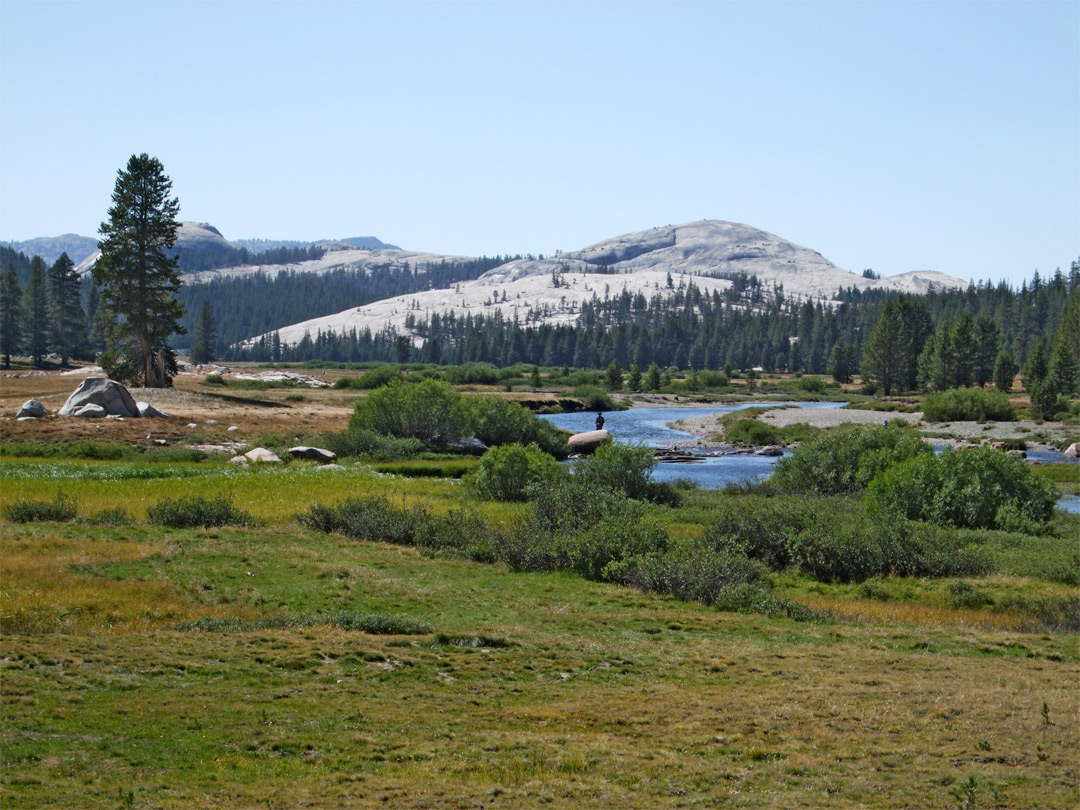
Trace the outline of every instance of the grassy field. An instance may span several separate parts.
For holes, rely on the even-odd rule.
[[[790,570],[772,576],[778,593],[833,616],[812,622],[728,612],[561,573],[536,574],[302,528],[294,517],[312,504],[378,494],[397,506],[425,504],[437,515],[468,504],[492,527],[509,527],[529,506],[473,502],[459,480],[425,477],[439,462],[334,470],[303,464],[242,470],[217,462],[2,457],[0,461],[0,503],[70,497],[79,511],[75,522],[0,523],[0,803],[1,807],[694,807],[1068,808],[1080,805],[1080,638],[1053,623],[1080,598],[1080,589],[1053,573],[1075,565],[1077,520],[1066,518],[1046,537],[992,533],[983,542],[996,571],[983,577],[930,579],[877,577],[858,583],[822,583]],[[148,524],[147,509],[167,498],[223,494],[262,523],[257,528],[173,529]],[[690,492],[679,509],[650,507],[650,516],[674,538],[695,537],[708,524],[720,494]],[[344,423],[337,391],[307,394],[317,430]],[[51,441],[68,425],[44,423],[4,427],[4,440]],[[268,432],[258,413],[237,407],[210,429],[239,424],[241,433]],[[136,420],[76,429],[123,441]],[[205,424],[192,410],[163,425],[180,438],[188,418]]]

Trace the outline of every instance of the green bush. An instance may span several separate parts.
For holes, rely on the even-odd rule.
[[[740,446],[760,446],[780,444],[784,443],[784,434],[779,428],[754,418],[737,419],[733,424],[726,424],[724,428],[724,440],[728,443]]]
[[[99,511],[89,518],[88,522],[94,525],[118,527],[131,525],[134,521],[124,508],[119,507]]]
[[[402,377],[400,369],[396,365],[386,364],[375,367],[352,381],[351,387],[366,390],[373,390],[395,381],[400,381]]]
[[[593,454],[576,462],[573,469],[574,477],[585,487],[592,490],[605,489],[621,493],[636,500],[648,500],[650,492],[650,476],[657,463],[652,449],[644,446],[625,445],[608,442],[599,447]]]
[[[696,601],[708,605],[716,605],[735,587],[754,584],[763,589],[768,589],[767,570],[763,564],[731,549],[719,550],[696,545],[689,548],[663,554],[653,554],[632,559],[621,572],[621,582],[642,591],[670,595],[685,601]]]
[[[667,534],[661,527],[645,524],[639,521],[624,520],[620,514],[606,516],[584,532],[559,535],[555,540],[554,546],[559,568],[572,571],[587,579],[599,581],[618,581],[621,575],[620,564],[627,560],[646,555],[661,553],[667,549]]]
[[[777,490],[792,493],[841,494],[858,492],[866,488],[877,474],[900,462],[913,457],[932,454],[932,449],[912,430],[894,423],[887,426],[867,425],[848,425],[825,432],[801,444],[792,455],[781,458],[777,463],[772,483]]]
[[[825,388],[825,382],[821,377],[813,376],[805,376],[799,379],[798,388],[809,393],[820,394],[824,392]]]
[[[430,518],[426,507],[418,506],[410,510],[394,508],[385,497],[373,496],[347,499],[335,506],[313,504],[307,512],[298,516],[297,520],[305,527],[331,533],[337,532],[358,540],[385,542],[402,545],[412,545],[422,525]]]
[[[3,515],[6,520],[16,523],[41,522],[66,522],[74,520],[77,514],[77,503],[69,496],[59,492],[53,502],[30,500],[21,500],[5,505],[3,509]]]
[[[374,390],[357,402],[349,424],[350,430],[369,430],[379,434],[402,438],[412,437],[428,443],[443,444],[462,438],[467,431],[467,409],[462,397],[446,382],[429,379],[414,385],[408,385],[398,381],[392,381]]]
[[[164,500],[148,509],[148,518],[150,523],[179,529],[200,527],[207,528],[228,525],[247,527],[257,526],[258,522],[248,513],[234,507],[230,498],[220,496],[210,499],[199,496],[190,496]]]
[[[481,459],[474,471],[467,476],[466,483],[470,490],[480,498],[499,501],[525,501],[530,487],[563,475],[564,471],[557,461],[535,445],[506,444],[491,448]]]
[[[926,421],[937,422],[966,421],[1015,421],[1016,415],[1007,395],[1000,391],[980,388],[958,388],[927,394],[923,404],[923,417]]]
[[[493,365],[485,363],[471,363],[455,366],[451,366],[446,369],[444,375],[447,382],[456,385],[495,385],[500,381],[499,371]]]
[[[362,457],[377,461],[397,461],[417,457],[424,449],[424,443],[417,439],[410,437],[400,438],[382,435],[370,430],[351,428],[345,431],[325,434],[322,439],[322,444],[341,458],[348,457]]]
[[[1018,459],[1005,453],[984,448],[973,448],[957,451],[946,451],[940,455],[922,454],[882,472],[870,485],[867,495],[870,506],[886,520],[896,516],[962,528],[1014,528],[1018,525],[1045,527],[1051,518],[1058,495],[1053,485],[1040,478]]]
[[[224,387],[228,384],[220,373],[208,374],[203,381],[205,385],[218,386]]]
[[[617,408],[609,393],[595,385],[587,384],[578,386],[572,390],[572,396],[582,402],[584,410],[593,411],[607,411],[616,410]]]
[[[538,418],[533,412],[519,404],[496,396],[477,396],[466,399],[470,433],[490,447],[511,443],[526,444],[536,443],[544,451],[556,457],[565,457],[568,453],[566,445],[566,433],[554,427],[550,422]]]

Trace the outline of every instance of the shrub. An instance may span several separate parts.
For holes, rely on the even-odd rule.
[[[499,372],[493,365],[485,363],[478,364],[465,364],[447,367],[444,375],[447,382],[456,385],[467,385],[471,384],[494,385],[500,381]]]
[[[571,570],[587,579],[601,581],[618,581],[621,574],[619,564],[627,560],[646,555],[661,553],[667,548],[667,534],[661,527],[625,520],[618,513],[604,517],[582,533],[562,534],[556,538],[554,546],[559,568]]]
[[[420,527],[429,518],[426,507],[418,506],[411,510],[394,508],[385,497],[374,496],[348,499],[335,506],[313,504],[306,513],[298,516],[296,520],[306,527],[330,533],[338,532],[355,539],[386,542],[402,545],[412,545]]]
[[[396,365],[385,364],[376,367],[366,372],[358,378],[353,379],[350,387],[367,390],[373,390],[395,381],[400,381],[402,377],[400,369]]]
[[[224,387],[228,384],[220,373],[214,373],[206,376],[204,380],[204,385],[220,386]]]
[[[689,548],[663,554],[654,554],[633,559],[622,571],[621,582],[643,591],[670,595],[685,601],[695,601],[712,606],[722,600],[724,594],[741,585],[756,584],[767,590],[766,568],[761,562],[752,560],[732,549],[719,550],[696,545]]]
[[[650,476],[657,463],[653,452],[649,447],[634,445],[624,445],[607,442],[599,447],[593,454],[577,462],[574,466],[574,477],[585,487],[594,490],[605,489],[617,492],[638,500],[648,500],[650,492]]]
[[[841,494],[858,492],[864,489],[878,473],[904,460],[923,455],[932,455],[932,450],[915,432],[894,423],[887,426],[865,425],[849,425],[825,432],[801,444],[792,455],[779,459],[772,482],[778,490],[793,493]]]
[[[467,421],[466,408],[461,396],[446,382],[429,379],[414,385],[407,385],[399,381],[392,381],[370,393],[358,401],[349,424],[350,430],[370,430],[380,434],[401,437],[413,437],[424,442],[443,444],[460,438],[466,433]]]
[[[3,509],[4,519],[16,523],[41,522],[66,522],[74,520],[77,514],[77,503],[69,496],[59,492],[53,502],[30,500],[21,500],[5,505]]]
[[[582,402],[584,410],[595,411],[608,411],[615,410],[616,406],[609,393],[595,385],[579,385],[573,389],[572,396]]]
[[[923,453],[883,472],[871,483],[868,492],[869,505],[881,515],[928,521],[939,525],[966,528],[1005,528],[1020,525],[1045,526],[1051,518],[1058,495],[1052,484],[1041,479],[1016,458],[987,448],[973,448],[959,451],[947,451],[938,456]]]
[[[780,444],[784,442],[783,432],[777,427],[753,418],[743,418],[737,420],[732,424],[726,424],[724,430],[724,440],[730,444],[742,446],[759,446]]]
[[[87,521],[94,525],[117,527],[131,525],[134,521],[132,517],[121,507],[102,510],[91,516]]]
[[[179,529],[200,527],[207,528],[228,525],[244,527],[253,527],[259,523],[248,513],[234,507],[230,498],[223,496],[207,499],[201,496],[191,496],[164,500],[148,509],[148,518],[150,523]]]
[[[813,376],[803,376],[798,383],[798,387],[803,390],[810,393],[819,394],[823,393],[825,389],[825,382],[821,377]]]
[[[1006,394],[1000,391],[978,388],[957,388],[928,394],[923,403],[923,416],[925,420],[935,422],[964,421],[1014,421],[1016,417],[1015,412]]]
[[[481,458],[478,467],[465,479],[471,491],[481,498],[500,501],[526,501],[528,488],[563,475],[563,468],[549,455],[541,450],[537,445],[506,444],[491,449]]]
[[[424,444],[420,440],[410,437],[398,438],[379,434],[371,430],[351,428],[345,431],[325,434],[322,439],[323,445],[340,457],[363,457],[379,461],[396,461],[417,457],[424,449]]]
[[[470,433],[491,447],[511,443],[527,444],[534,443],[547,453],[557,457],[565,457],[568,453],[566,445],[566,433],[554,427],[550,422],[540,419],[528,409],[517,403],[494,396],[479,396],[466,399]]]

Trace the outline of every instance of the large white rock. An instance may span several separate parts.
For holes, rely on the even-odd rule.
[[[48,415],[48,410],[38,401],[34,399],[30,399],[23,404],[17,414],[17,418],[30,417],[43,417]]]
[[[270,463],[281,463],[281,458],[276,454],[266,448],[256,447],[242,455],[253,462]]]
[[[1064,456],[1073,458],[1080,457],[1080,442],[1070,445],[1064,452]]]
[[[70,396],[58,413],[62,416],[74,415],[79,409],[88,404],[101,406],[107,415],[127,417],[139,417],[140,413],[136,401],[122,384],[111,379],[96,377],[86,379]]]
[[[602,445],[611,439],[610,433],[606,430],[594,430],[571,435],[567,441],[568,448],[572,454],[590,454]]]

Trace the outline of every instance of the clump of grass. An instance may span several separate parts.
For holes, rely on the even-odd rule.
[[[77,504],[71,497],[59,492],[53,502],[34,500],[20,500],[4,506],[3,515],[6,520],[16,523],[43,522],[66,522],[74,520],[77,514]]]
[[[244,527],[253,527],[258,525],[256,519],[248,513],[235,507],[230,498],[220,496],[210,499],[199,496],[192,496],[164,500],[148,509],[148,519],[152,524],[166,526],[172,528],[207,528],[228,525]]]
[[[466,635],[439,633],[434,640],[435,646],[446,646],[470,649],[485,649],[508,648],[514,646],[512,642],[504,638],[481,635]]]
[[[431,633],[433,628],[426,622],[390,614],[374,614],[340,611],[320,613],[276,614],[260,618],[251,619],[236,617],[208,617],[196,620],[181,622],[171,625],[166,629],[183,632],[206,632],[231,633],[275,629],[301,629],[322,625],[375,635],[422,635]]]
[[[94,514],[88,518],[88,522],[94,525],[116,527],[127,526],[134,523],[134,518],[122,507],[116,507],[102,510]]]

